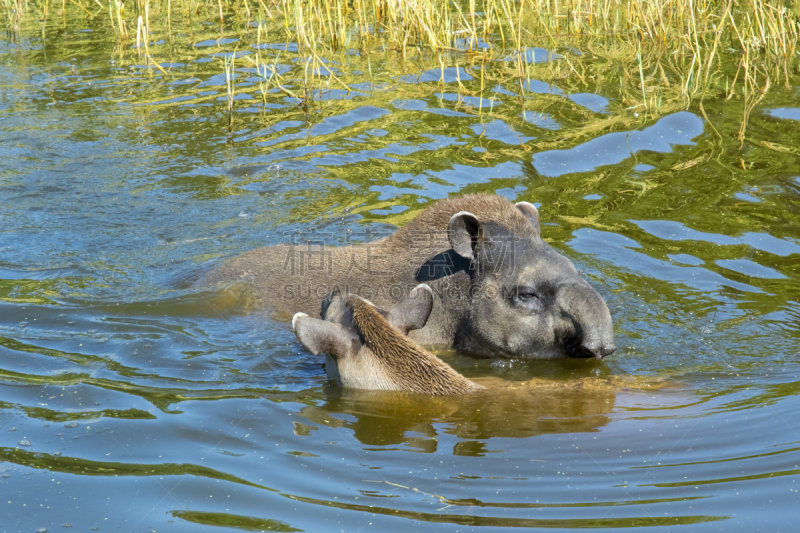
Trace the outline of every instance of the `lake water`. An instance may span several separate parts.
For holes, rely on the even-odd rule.
[[[145,65],[130,44],[120,48],[104,20],[86,21],[75,7],[67,20],[52,16],[43,42],[38,24],[0,40],[0,529],[4,531],[70,530],[131,531],[458,531],[482,527],[783,531],[796,522],[800,485],[800,285],[800,112],[797,87],[774,86],[752,113],[743,147],[736,138],[742,114],[742,99],[713,96],[703,102],[713,129],[695,103],[654,114],[629,109],[613,81],[542,81],[536,76],[574,51],[531,50],[532,69],[521,100],[518,83],[500,75],[514,68],[501,59],[483,65],[455,55],[442,74],[435,60],[386,54],[342,54],[326,64],[353,89],[349,93],[325,75],[308,110],[274,86],[263,97],[249,62],[255,50],[242,35],[200,23],[171,39],[154,33],[153,55],[169,74]],[[443,399],[342,390],[324,380],[323,360],[304,351],[287,325],[191,287],[209,265],[252,248],[285,241],[287,235],[316,231],[363,240],[402,224],[436,200],[461,192],[490,192],[539,205],[544,238],[570,258],[605,298],[615,322],[618,351],[604,361],[492,362],[443,353],[442,358],[470,377],[516,384],[489,396]],[[260,50],[293,94],[302,94],[303,60],[295,45],[275,43]],[[229,120],[222,56],[237,52],[233,121]],[[478,91],[482,68],[486,73],[483,101]],[[459,97],[459,80],[472,92]]]

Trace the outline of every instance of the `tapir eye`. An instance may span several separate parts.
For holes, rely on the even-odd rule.
[[[538,302],[539,296],[533,289],[529,288],[519,288],[516,295],[516,299],[521,303],[528,304]]]

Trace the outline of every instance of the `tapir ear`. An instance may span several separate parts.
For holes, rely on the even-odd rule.
[[[321,303],[320,316],[323,320],[328,320],[332,322],[337,322],[336,318],[329,318],[329,310],[332,315],[338,311],[341,313],[341,308],[344,304],[345,299],[339,287],[335,287],[333,290],[326,294]],[[331,309],[332,303],[333,305],[333,309]]]
[[[420,329],[425,326],[432,310],[433,304],[433,293],[430,287],[426,284],[420,284],[415,288],[400,302],[392,309],[388,313],[387,319],[392,326],[403,334],[407,334],[411,330]]]
[[[292,325],[298,339],[305,348],[315,355],[326,353],[337,359],[346,356],[351,345],[350,339],[344,330],[340,325],[330,322],[309,317],[303,313],[298,313],[293,317]]]
[[[475,249],[477,245],[479,234],[481,229],[481,225],[476,216],[464,210],[453,215],[448,224],[448,233],[451,245],[456,253],[463,257],[471,260],[475,259]]]
[[[516,206],[521,212],[530,222],[538,233],[540,231],[539,220],[539,214],[537,208],[531,203],[522,201],[515,204]]]

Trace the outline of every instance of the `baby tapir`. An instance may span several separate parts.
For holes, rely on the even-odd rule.
[[[412,290],[407,296],[388,312],[381,310],[362,298],[334,291],[323,300],[321,316],[323,320],[312,318],[301,312],[293,317],[293,327],[301,344],[315,355],[326,353],[326,369],[328,378],[339,382],[343,387],[361,389],[407,391],[432,395],[445,396],[469,393],[484,388],[469,380],[407,337],[409,330],[423,328],[433,308],[433,293],[427,285],[421,284]]]

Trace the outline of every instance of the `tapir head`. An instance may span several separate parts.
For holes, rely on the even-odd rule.
[[[343,387],[376,390],[402,390],[437,395],[461,394],[480,388],[405,337],[410,330],[422,328],[426,323],[433,307],[433,295],[430,288],[424,284],[417,287],[389,311],[379,309],[356,295],[348,295],[335,291],[327,296],[322,307],[322,320],[309,317],[302,313],[295,314],[293,326],[298,339],[304,347],[316,355],[326,352],[326,369],[329,379],[337,380]]]
[[[600,359],[616,350],[611,316],[603,299],[579,274],[571,262],[541,239],[538,210],[531,203],[521,202],[515,205],[527,221],[518,220],[513,226],[501,221],[481,221],[474,214],[464,211],[457,213],[450,219],[448,233],[454,252],[470,262],[471,285],[469,295],[469,311],[464,323],[460,324],[455,346],[463,351],[486,357],[555,358],[563,357],[592,358]]]
[[[410,331],[424,327],[430,315],[433,304],[432,290],[426,285],[422,284],[414,289],[401,301],[390,310],[379,309],[369,302],[357,296],[344,293],[337,289],[328,294],[322,302],[321,319],[310,318],[304,313],[296,313],[291,324],[299,340],[303,346],[315,355],[326,353],[338,361],[360,357],[372,357],[371,353],[364,341],[364,328],[368,326],[382,333],[387,343],[398,334],[404,336]],[[374,314],[367,315],[370,319],[358,319],[354,314],[354,306],[359,302],[364,302],[374,309]]]

